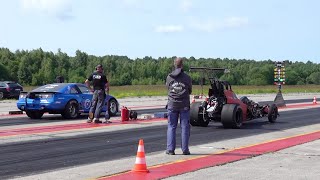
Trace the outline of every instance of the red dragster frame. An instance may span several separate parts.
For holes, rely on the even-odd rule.
[[[269,122],[274,123],[279,115],[277,106],[274,104],[261,105],[251,100],[244,96],[239,99],[236,95],[232,90],[230,83],[226,81],[222,81],[216,78],[215,73],[220,71],[228,72],[228,70],[224,68],[216,68],[194,67],[190,67],[190,71],[201,71],[203,76],[206,72],[208,75],[211,87],[208,92],[208,96],[205,100],[200,102],[196,101],[191,103],[190,110],[190,121],[191,125],[196,126],[200,126],[207,127],[210,121],[221,122],[225,128],[240,128],[244,122],[254,119],[265,117],[268,117]],[[203,85],[204,79],[203,77],[201,86]]]

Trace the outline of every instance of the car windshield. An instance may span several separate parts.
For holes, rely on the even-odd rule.
[[[20,84],[16,83],[7,83],[9,87],[13,87],[22,86]]]
[[[58,83],[54,84],[50,84],[39,87],[31,91],[34,92],[56,92],[60,90],[62,88],[68,85],[68,84],[61,83]]]

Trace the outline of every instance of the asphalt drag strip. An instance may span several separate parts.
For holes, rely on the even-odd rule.
[[[313,109],[314,106],[309,106],[313,108],[302,107],[303,110],[286,109],[291,111],[281,113],[280,120],[273,124],[269,123],[263,119],[247,123],[240,129],[223,129],[220,125],[210,124],[209,127],[192,127],[190,156],[183,156],[177,147],[176,156],[167,156],[164,152],[165,135],[161,135],[165,130],[165,122],[161,121],[148,124],[147,122],[135,124],[135,127],[148,127],[145,125],[163,124],[163,126],[155,127],[144,132],[147,129],[135,129],[136,134],[128,129],[123,129],[124,136],[123,137],[117,129],[117,133],[109,131],[110,127],[118,128],[127,126],[104,126],[100,128],[92,128],[104,130],[104,133],[93,135],[101,138],[89,138],[86,136],[69,139],[65,138],[58,141],[44,141],[44,145],[33,143],[29,145],[22,143],[20,148],[17,144],[5,145],[1,148],[9,150],[3,151],[4,155],[12,149],[31,154],[21,158],[20,166],[31,165],[29,173],[25,173],[28,169],[21,167],[21,173],[17,172],[16,176],[6,176],[8,177],[26,180],[37,179],[85,179],[108,178],[111,176],[127,173],[134,167],[137,143],[138,143],[136,138],[141,137],[145,139],[146,150],[146,160],[150,173],[154,172],[154,168],[159,168],[167,165],[180,163],[201,158],[200,162],[207,161],[206,157],[211,161],[213,165],[207,165],[203,169],[190,172],[180,172],[181,175],[170,177],[166,174],[161,178],[196,179],[210,178],[206,173],[196,174],[208,169],[232,165],[236,162],[249,161],[262,154],[272,156],[281,149],[270,149],[271,145],[264,145],[261,147],[258,145],[303,135],[319,132],[320,126],[318,116],[318,108]],[[227,159],[235,154],[241,157],[234,157],[227,162],[211,160],[209,159],[214,156],[216,160],[218,155]],[[319,152],[316,151],[310,159],[316,159],[309,165],[317,167],[317,158],[320,157]],[[257,147],[262,149],[257,152],[252,149],[245,149],[246,152],[239,151],[241,148]],[[121,154],[125,149],[121,149],[126,140],[132,145],[126,146],[128,152]],[[267,163],[266,162],[255,162],[255,166],[250,166],[247,170],[254,169],[258,165]],[[32,163],[34,157],[36,163],[43,163],[43,168]],[[316,168],[309,171],[313,174],[317,172]],[[286,179],[287,175],[284,175],[277,179]],[[297,144],[305,143],[304,140],[299,140]],[[42,153],[40,148],[43,148],[49,146]],[[41,158],[53,158],[55,159],[41,160]],[[14,167],[7,165],[3,164],[3,168],[8,167]],[[281,144],[272,144],[285,148]],[[280,159],[271,159],[276,163]],[[30,160],[30,164],[25,162],[25,160]],[[292,162],[286,162],[286,164],[295,164]],[[170,168],[179,169],[173,165]],[[189,175],[194,178],[184,178]],[[239,179],[237,174],[233,179]],[[58,139],[62,136],[55,135]],[[70,149],[70,151],[66,151],[62,149]],[[238,171],[233,173],[242,174]],[[295,146],[292,143],[289,147]],[[269,147],[270,152],[265,148]],[[57,147],[59,151],[53,149]],[[8,157],[8,162],[12,161]],[[61,164],[59,169],[57,164]],[[212,169],[207,171],[212,173]],[[313,179],[307,177],[303,179]],[[36,167],[40,168],[37,172]],[[199,176],[191,176],[195,174]]]

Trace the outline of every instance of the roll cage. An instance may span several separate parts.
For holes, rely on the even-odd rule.
[[[211,96],[219,97],[224,96],[224,90],[228,90],[232,91],[232,88],[230,83],[226,81],[222,81],[218,79],[216,73],[221,72],[225,73],[229,73],[230,72],[228,69],[224,68],[216,68],[198,67],[190,67],[190,72],[200,72],[202,77],[201,78],[201,85],[202,91],[203,93],[203,89],[204,79],[208,78],[210,82],[211,87],[209,90],[208,94],[209,98]]]

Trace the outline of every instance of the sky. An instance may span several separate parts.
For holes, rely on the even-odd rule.
[[[284,60],[320,63],[320,0],[315,0],[0,0],[0,47],[8,48],[12,51],[21,50],[29,50],[41,48],[45,51],[57,52],[59,48],[70,56],[74,56],[77,49],[94,56],[114,55],[127,56],[132,59],[150,56],[154,58],[178,56],[182,57],[209,58],[229,58],[233,59],[270,60],[279,61]]]

